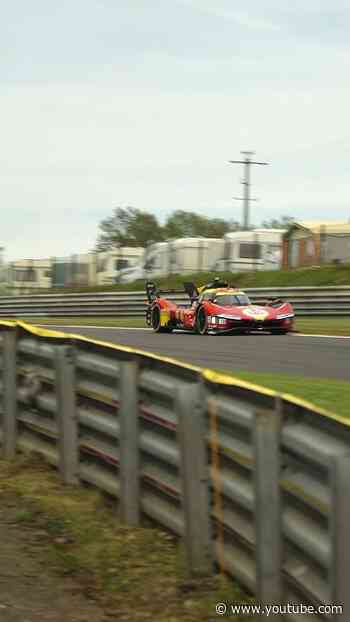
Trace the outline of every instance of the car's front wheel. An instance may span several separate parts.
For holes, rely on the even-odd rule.
[[[197,313],[196,318],[196,332],[202,335],[206,334],[208,330],[208,319],[205,311],[203,307],[200,307]]]

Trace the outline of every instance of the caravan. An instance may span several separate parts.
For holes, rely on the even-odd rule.
[[[222,257],[217,263],[215,267],[217,271],[237,272],[259,270],[277,270],[281,268],[282,256],[282,241],[285,230],[269,229],[255,229],[248,231],[240,231],[229,233],[224,236],[224,252]]]
[[[28,293],[38,290],[49,289],[52,284],[52,277],[51,272],[52,264],[51,259],[47,258],[45,259],[37,259],[19,260],[8,263],[5,270],[7,286],[13,294]]]
[[[143,247],[120,247],[104,252],[96,253],[95,257],[96,261],[96,281],[97,285],[107,285],[115,283],[118,278],[119,274],[133,268],[134,265],[138,264],[143,255],[144,251]]]
[[[260,270],[277,270],[281,268],[282,252],[282,241],[284,230],[264,229],[256,229],[248,231],[240,231],[226,234],[223,239],[215,238],[182,238],[165,242],[155,243],[145,249],[141,260],[131,268],[121,271],[115,282],[123,283],[144,279],[160,278],[173,274],[186,274],[198,272],[236,272]]]
[[[172,274],[187,274],[195,272],[209,271],[213,270],[216,263],[223,255],[225,243],[223,239],[213,238],[183,238],[152,244],[145,250],[141,261],[131,269],[122,271],[119,276],[118,282],[130,282],[140,279],[150,279],[163,277]]]

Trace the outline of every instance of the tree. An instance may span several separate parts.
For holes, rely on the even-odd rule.
[[[207,232],[205,237],[210,237],[221,238],[227,233],[231,230],[231,224],[223,219],[215,218],[213,219],[208,219],[207,226]]]
[[[168,217],[163,228],[159,223],[157,219],[153,214],[129,206],[125,208],[117,206],[114,210],[113,215],[101,221],[99,225],[99,231],[95,248],[97,252],[106,251],[121,246],[139,246],[144,247],[153,242],[157,242],[169,239],[175,239],[185,237],[202,237],[221,238],[228,232],[240,229],[239,223],[218,218],[209,218],[193,212],[177,210]]]
[[[97,238],[96,249],[98,252],[105,251],[120,246],[139,246],[144,247],[150,242],[161,241],[163,238],[163,231],[156,218],[153,214],[139,210],[130,206],[125,208],[120,207],[116,207],[112,216],[102,220],[99,226],[100,231]]]
[[[285,229],[289,228],[291,224],[295,221],[295,218],[288,216],[282,215],[281,217],[263,221],[261,225],[263,228],[276,229]]]
[[[175,210],[168,218],[165,224],[164,229],[165,237],[168,238],[195,237],[217,237],[221,238],[226,233],[231,230],[231,223],[219,218],[211,219],[205,216],[202,216],[194,212],[188,212],[181,210]]]

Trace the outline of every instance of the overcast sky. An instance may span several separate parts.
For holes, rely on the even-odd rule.
[[[227,164],[228,159],[240,159],[240,150],[255,150],[257,159],[271,163],[268,167],[255,167],[252,173],[253,193],[260,201],[252,204],[254,222],[284,214],[299,218],[347,220],[350,216],[350,5],[348,0],[250,0],[88,0],[12,0],[0,4],[0,199],[1,221],[0,245],[5,245],[7,259],[59,256],[90,250],[94,245],[100,220],[112,213],[113,207],[129,205],[154,212],[161,221],[174,209],[194,210],[210,216],[241,220],[242,204],[231,197],[241,195],[242,168]]]

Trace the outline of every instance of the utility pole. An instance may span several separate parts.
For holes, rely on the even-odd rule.
[[[236,201],[246,201],[246,198],[244,197],[235,197],[234,195],[233,199]],[[252,202],[256,202],[260,200],[257,198],[250,198],[249,196],[249,203]],[[242,181],[241,184],[244,185],[245,183],[245,181]],[[249,222],[248,224],[248,229],[249,227]]]
[[[269,165],[265,162],[257,162],[252,160],[251,157],[256,152],[250,151],[241,151],[242,155],[245,156],[243,160],[239,161],[229,161],[229,163],[236,164],[244,164],[244,180],[242,183],[244,187],[244,196],[242,200],[244,201],[243,224],[243,229],[248,231],[249,227],[249,214],[250,202],[255,199],[250,199],[250,188],[251,184],[250,179],[250,165]]]

